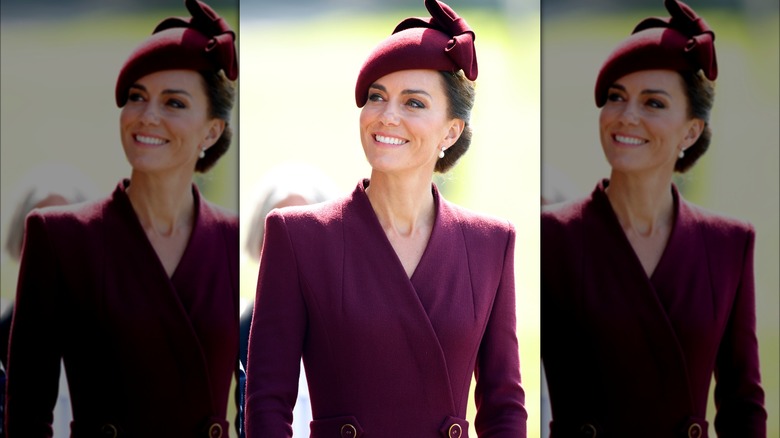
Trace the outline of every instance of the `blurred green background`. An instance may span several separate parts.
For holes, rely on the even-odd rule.
[[[778,299],[780,259],[779,255],[780,153],[779,127],[780,115],[778,48],[778,1],[733,1],[721,7],[711,7],[715,2],[687,1],[715,29],[719,74],[711,123],[713,138],[710,148],[693,169],[677,180],[685,198],[709,209],[750,221],[756,227],[755,270],[758,315],[757,322],[762,376],[769,419],[768,437],[780,437],[778,421],[780,380]],[[602,62],[619,41],[626,37],[640,20],[649,16],[668,16],[660,0],[645,8],[629,8],[616,2],[600,1],[602,7],[595,10],[578,7],[562,7],[563,2],[542,3],[542,135],[543,191],[551,196],[569,197],[590,194],[600,177],[609,177],[609,168],[603,156],[598,136],[598,113],[593,96],[596,77]],[[708,412],[709,422],[714,418],[715,408],[711,402]]]

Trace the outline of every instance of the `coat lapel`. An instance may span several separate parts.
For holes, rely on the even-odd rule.
[[[659,287],[666,286],[656,278],[667,278],[663,272],[678,258],[674,253],[678,248],[681,234],[687,232],[681,228],[677,218],[669,242],[653,275],[654,282],[648,278],[638,258],[626,236],[601,186],[594,193],[594,207],[598,212],[589,216],[594,222],[584,228],[599,231],[586,235],[586,255],[584,272],[586,284],[597,288],[591,295],[599,298],[587,304],[592,307],[589,311],[598,316],[592,320],[596,330],[609,333],[604,339],[614,339],[615,343],[600,348],[617,350],[603,353],[619,360],[626,360],[626,369],[636,364],[636,358],[627,356],[621,359],[620,351],[638,351],[635,345],[644,343],[650,353],[647,358],[656,364],[644,368],[642,373],[657,373],[645,382],[637,382],[638,386],[658,380],[671,380],[678,382],[674,386],[688,387],[687,368],[680,340],[659,293]],[[689,392],[688,398],[671,398],[668,403],[678,404],[683,411],[691,410],[693,402]]]
[[[378,339],[386,339],[388,350],[411,353],[409,358],[421,374],[436,381],[415,390],[426,394],[411,394],[409,396],[430,398],[432,404],[445,399],[450,400],[451,408],[455,409],[449,378],[448,369],[441,343],[429,311],[436,315],[442,312],[442,303],[448,298],[442,295],[442,286],[437,284],[431,274],[444,268],[436,266],[436,256],[441,253],[443,245],[453,245],[447,241],[449,225],[442,225],[441,214],[437,215],[431,237],[411,280],[407,275],[399,259],[386,236],[364,191],[364,182],[353,195],[354,202],[347,204],[343,217],[345,228],[345,249],[344,280],[356,284],[345,284],[345,294],[357,293],[362,296],[344,296],[342,302],[344,315],[362,315],[359,326],[366,343],[371,343]]]

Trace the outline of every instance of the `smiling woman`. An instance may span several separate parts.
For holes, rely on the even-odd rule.
[[[370,178],[360,179],[351,195],[317,205],[276,209],[267,216],[248,351],[246,406],[247,436],[289,437],[302,358],[305,367],[312,409],[311,436],[458,437],[468,434],[467,406],[472,379],[476,378],[477,410],[474,427],[479,435],[526,437],[525,395],[521,385],[516,320],[514,272],[515,228],[508,220],[469,211],[446,200],[432,181],[434,172],[447,172],[471,144],[469,125],[477,70],[473,29],[447,5],[437,0],[425,0],[431,18],[406,18],[370,53],[358,75],[354,97],[359,109],[360,141],[371,169]]]
[[[546,207],[541,216],[541,352],[549,388],[551,410],[550,437],[584,436],[707,437],[710,427],[707,414],[710,385],[716,375],[714,432],[719,436],[766,437],[767,418],[758,355],[754,274],[755,229],[751,223],[708,211],[686,200],[673,182],[674,172],[686,172],[710,145],[709,122],[715,80],[718,75],[713,30],[692,8],[676,0],[664,1],[671,17],[643,19],[605,60],[596,79],[595,100],[599,111],[600,140],[611,174],[597,183],[590,196]]]
[[[120,180],[111,196],[87,203],[37,210],[28,216],[10,339],[6,431],[9,437],[49,436],[60,360],[64,361],[73,409],[72,436],[228,436],[227,410],[230,386],[238,364],[238,225],[236,215],[204,199],[193,179],[196,172],[206,172],[230,145],[230,115],[235,95],[233,82],[238,75],[234,32],[224,19],[202,1],[185,0],[191,18],[166,18],[128,57],[117,78],[115,96],[120,112],[120,135],[132,174]]]

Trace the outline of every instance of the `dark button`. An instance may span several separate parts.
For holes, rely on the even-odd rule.
[[[688,437],[691,438],[700,438],[702,435],[702,430],[701,426],[697,423],[694,423],[689,426],[688,431]]]
[[[581,426],[580,431],[582,437],[593,438],[597,437],[597,431],[594,425],[589,423],[586,423]]]
[[[451,425],[448,431],[448,436],[451,438],[461,438],[462,434],[462,427],[458,424],[456,423]]]
[[[356,438],[357,436],[357,431],[354,425],[350,424],[344,424],[341,428],[340,433],[341,431],[341,437],[344,438]]]
[[[118,436],[118,432],[116,427],[112,424],[108,423],[102,426],[100,432],[102,437],[109,438],[115,438]]]
[[[221,438],[223,434],[223,430],[221,425],[218,423],[214,423],[209,427],[208,434],[209,438]]]

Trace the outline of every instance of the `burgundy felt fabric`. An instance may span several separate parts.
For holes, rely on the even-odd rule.
[[[126,103],[128,90],[135,81],[144,76],[158,71],[178,69],[201,71],[215,71],[223,70],[228,79],[236,80],[238,76],[238,65],[235,44],[235,34],[227,22],[205,3],[195,0],[185,0],[185,4],[192,16],[191,18],[171,17],[164,20],[155,28],[152,35],[145,40],[131,53],[120,71],[117,81],[115,95],[117,106],[122,107]]]
[[[621,77],[634,72],[655,69],[665,69],[677,71],[697,71],[702,70],[708,79],[713,80],[717,79],[717,62],[714,44],[715,34],[703,18],[699,17],[689,6],[676,0],[666,0],[665,5],[672,16],[664,18],[654,17],[645,19],[636,26],[631,35],[618,44],[601,67],[595,86],[595,98],[597,107],[601,107],[606,103],[608,88]]]
[[[477,79],[478,69],[474,41],[476,36],[464,19],[460,17],[445,3],[435,0],[424,0],[431,18],[407,18],[398,24],[391,35],[376,46],[363,64],[356,83],[355,96],[358,108],[364,106],[367,100],[367,92],[372,83],[383,76],[397,71],[415,69],[425,69],[455,72],[462,69],[469,80]]]

